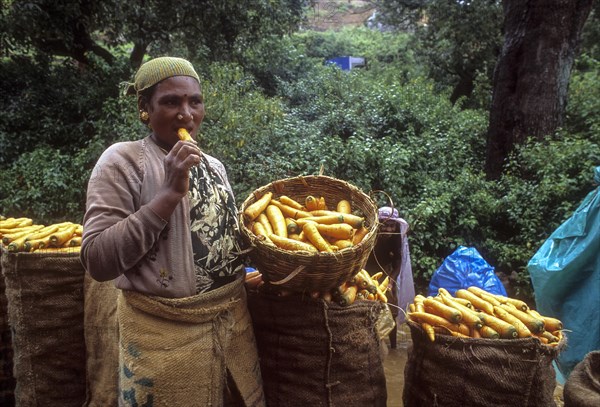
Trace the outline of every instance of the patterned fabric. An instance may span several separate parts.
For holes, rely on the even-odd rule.
[[[237,210],[234,199],[222,179],[217,172],[212,170],[205,160],[201,160],[200,165],[193,167],[190,172],[190,189],[189,193],[192,242],[196,275],[196,289],[198,294],[221,286],[232,281],[243,266],[239,256],[241,252],[239,227],[237,217]]]
[[[189,76],[194,78],[200,82],[198,75],[190,62],[182,58],[168,57],[160,57],[151,60],[143,64],[136,73],[134,83],[128,83],[125,92],[128,95],[133,95],[142,91],[152,86],[165,79],[175,76]]]

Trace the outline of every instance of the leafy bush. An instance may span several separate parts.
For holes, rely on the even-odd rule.
[[[107,66],[99,61],[94,67],[80,68],[67,59],[52,60],[41,58],[35,59],[19,57],[0,63],[0,76],[5,94],[0,100],[0,166],[10,163],[18,159],[20,155],[42,145],[47,145],[70,155],[95,134],[95,122],[101,118],[102,104],[107,98],[117,96],[120,78],[128,77],[128,69],[126,59],[112,67]]]

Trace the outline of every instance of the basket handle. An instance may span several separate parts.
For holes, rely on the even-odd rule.
[[[275,285],[279,285],[284,284],[289,281],[291,280],[304,270],[306,266],[302,265],[300,265],[283,279],[278,281],[271,281],[270,284]]]

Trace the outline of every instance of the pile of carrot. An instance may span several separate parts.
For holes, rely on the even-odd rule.
[[[371,276],[366,270],[362,269],[352,279],[333,289],[324,292],[318,291],[313,291],[309,293],[310,297],[316,299],[322,299],[327,302],[335,302],[342,306],[348,306],[359,300],[371,301],[379,301],[387,303],[387,292],[391,289],[389,276],[382,277],[384,273],[380,272]],[[261,275],[259,271],[253,271],[246,274],[246,285],[250,288],[284,297],[294,295],[306,295],[306,293],[300,293],[292,291],[272,285],[264,283]]]
[[[408,320],[420,324],[431,341],[435,341],[436,335],[451,335],[457,337],[472,338],[509,339],[533,337],[550,346],[556,346],[562,338],[562,324],[560,320],[554,318],[543,316],[528,307],[526,303],[520,300],[490,293],[478,287],[473,286],[466,289],[458,289],[453,297],[445,288],[440,288],[437,296],[430,296],[416,295],[413,303],[409,305]]]
[[[0,217],[0,237],[2,246],[9,252],[76,252],[80,250],[83,225],[71,222],[65,222],[48,225],[36,224],[32,219],[23,217],[18,218],[10,217],[8,218]]]
[[[351,247],[360,243],[368,232],[364,218],[361,214],[355,214],[348,200],[342,199],[337,202],[334,210],[330,210],[324,197],[316,197],[312,195],[308,195],[299,202],[285,195],[274,197],[272,192],[266,192],[263,196],[245,209],[243,214],[245,226],[257,237],[284,250],[314,252],[332,252]]]

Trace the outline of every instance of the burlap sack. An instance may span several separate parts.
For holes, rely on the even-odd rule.
[[[30,253],[5,253],[2,257],[2,270],[5,277],[9,321],[13,330],[14,374],[16,380],[15,397],[17,405],[21,407],[37,406],[54,407],[81,406],[85,399],[85,345],[83,331],[83,283],[84,271],[77,253],[34,254]]]
[[[5,293],[5,282],[0,268],[0,406],[7,407],[12,407],[15,405],[14,394],[14,390],[16,383],[12,373],[13,365],[13,358],[12,337],[8,320],[7,299]]]
[[[91,407],[109,407],[117,405],[118,393],[118,326],[116,313],[117,305],[118,290],[112,281],[106,282],[98,282],[94,280],[86,273],[84,280],[84,330],[86,349],[86,400],[84,406]]]
[[[582,361],[578,363],[572,371],[564,386],[564,407],[596,407],[600,406],[600,350],[589,352]]]
[[[228,370],[243,400],[243,406],[265,406],[256,346],[250,318],[247,308],[242,278],[210,292],[182,299],[171,299],[149,296],[129,291],[120,291],[117,308],[120,335],[119,358],[119,406],[146,405],[176,407],[224,406],[223,394]]]
[[[251,293],[248,301],[256,337],[267,403],[269,407],[363,406],[376,407],[386,405],[387,394],[380,341],[375,326],[384,304],[373,301],[360,301],[346,307],[316,299],[293,297],[278,297],[257,293]]]
[[[549,407],[556,406],[553,395],[556,384],[555,373],[552,362],[558,354],[562,345],[558,347],[550,347],[533,338],[518,339],[514,340],[457,338],[451,336],[437,335],[434,343],[430,341],[421,327],[413,323],[409,323],[413,344],[409,352],[404,376],[403,405],[411,407],[431,407],[435,406],[454,407]]]

